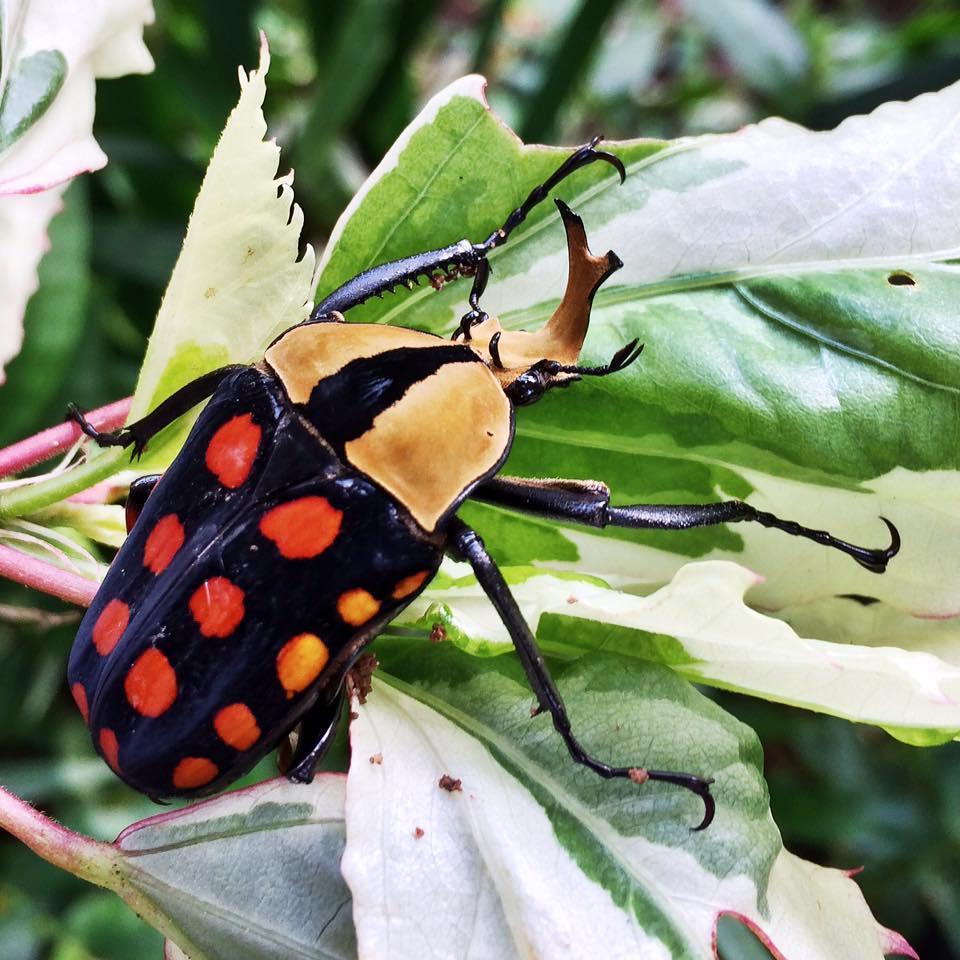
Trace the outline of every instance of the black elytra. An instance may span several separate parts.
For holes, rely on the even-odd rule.
[[[69,684],[97,749],[123,780],[154,799],[203,796],[226,788],[300,724],[300,736],[288,777],[308,782],[339,721],[346,673],[367,644],[431,581],[445,553],[468,562],[509,632],[541,710],[549,713],[573,760],[605,778],[662,781],[694,791],[706,806],[698,830],[712,822],[715,807],[709,775],[611,765],[593,757],[575,736],[563,701],[512,594],[478,534],[457,517],[456,510],[468,497],[536,515],[598,528],[613,526],[675,530],[731,522],[754,522],[843,551],[869,570],[881,573],[900,547],[897,529],[886,520],[892,543],[884,549],[863,548],[735,501],[693,505],[610,505],[610,490],[599,482],[498,476],[513,441],[515,409],[586,376],[612,376],[636,360],[643,346],[629,343],[602,367],[578,365],[595,292],[622,264],[615,254],[592,255],[579,217],[557,200],[567,237],[569,280],[559,307],[541,331],[506,331],[479,306],[489,274],[487,258],[563,178],[599,159],[626,173],[618,157],[596,149],[598,137],[573,154],[481,243],[465,241],[377,266],[350,280],[321,300],[310,319],[278,336],[259,364],[225,366],[184,386],[142,419],[114,433],[99,433],[74,408],[70,414],[96,443],[144,449],[154,434],[209,397],[181,452],[163,477],[146,477],[132,484],[127,507],[128,536],[81,624],[69,661]],[[452,341],[389,325],[344,323],[343,314],[371,297],[425,278],[439,282],[472,275],[469,307]]]

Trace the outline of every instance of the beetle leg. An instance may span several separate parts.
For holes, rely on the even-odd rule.
[[[619,506],[610,505],[610,490],[603,484],[595,481],[545,480],[504,477],[493,477],[475,489],[472,496],[479,500],[556,519],[600,528],[610,526],[640,529],[681,530],[733,522],[753,522],[839,550],[851,557],[870,572],[883,573],[889,561],[898,553],[900,546],[899,532],[893,523],[881,516],[890,533],[891,543],[885,548],[866,548],[838,539],[826,531],[809,528],[790,520],[785,520],[738,500],[722,501],[717,503],[684,505],[638,504]]]
[[[188,383],[161,402],[155,409],[139,420],[119,430],[104,432],[97,430],[74,404],[68,404],[68,418],[77,423],[83,433],[92,439],[101,447],[118,446],[122,447],[133,446],[133,457],[140,457],[151,438],[202,401],[213,394],[221,382],[230,375],[247,367],[239,364],[225,366],[205,374]]]
[[[309,319],[303,322],[304,324],[325,323],[342,323],[346,322],[343,313],[337,310],[329,310],[325,312],[318,312],[315,310],[311,315]]]
[[[130,484],[125,510],[126,531],[129,535],[146,502],[163,475],[157,474],[143,476],[136,479]]]
[[[482,259],[477,264],[469,297],[470,311],[462,316],[459,327],[452,337],[455,341],[461,334],[467,342],[471,339],[470,331],[472,327],[481,323],[489,316],[480,308],[479,299],[485,291],[491,270],[489,263],[486,259]]]
[[[466,239],[445,247],[377,265],[346,281],[317,304],[308,322],[324,319],[334,311],[345,312],[375,296],[379,297],[399,286],[411,287],[422,277],[435,278],[442,273],[444,281],[459,276],[474,275],[474,282],[470,298],[471,311],[464,317],[459,329],[466,336],[470,327],[485,318],[478,301],[486,284],[485,258],[490,251],[506,242],[513,230],[523,223],[533,208],[546,199],[553,188],[580,168],[599,160],[610,164],[617,170],[622,184],[626,174],[622,161],[611,153],[595,150],[600,137],[596,137],[568,157],[547,180],[535,187],[527,197],[485,241],[476,244]]]
[[[304,783],[312,782],[317,766],[332,744],[336,737],[343,713],[344,697],[342,691],[338,689],[331,700],[323,699],[314,704],[302,719],[296,749],[286,774],[287,778],[293,781]]]
[[[511,212],[501,227],[491,233],[483,243],[476,245],[475,249],[485,253],[505,243],[512,231],[525,221],[532,209],[545,200],[553,189],[574,172],[595,161],[607,162],[617,170],[622,185],[626,177],[626,170],[621,160],[613,154],[595,149],[602,137],[596,136],[569,156],[547,180],[533,188],[521,205]]]
[[[711,780],[692,774],[628,767],[616,767],[598,760],[591,756],[572,733],[570,721],[560,694],[536,645],[536,641],[502,575],[476,532],[455,516],[450,525],[451,541],[457,553],[471,565],[479,583],[491,601],[510,635],[541,710],[549,711],[555,728],[563,739],[574,761],[585,766],[605,779],[629,779],[642,784],[646,779],[671,783],[686,788],[699,796],[705,805],[704,817],[695,830],[705,829],[713,819],[716,805],[709,789]]]
[[[446,272],[454,268],[458,273],[474,271],[480,258],[474,250],[474,246],[469,240],[461,240],[455,244],[377,265],[348,280],[329,294],[316,305],[307,323],[314,322],[335,313],[344,313],[374,297],[380,297],[400,286],[409,287],[415,284],[420,277],[432,277],[440,271]]]

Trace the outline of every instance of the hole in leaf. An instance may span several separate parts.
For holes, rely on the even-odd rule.
[[[717,938],[718,954],[721,960],[772,960],[773,955],[744,919],[733,915],[720,916],[717,926]]]
[[[908,273],[904,271],[897,271],[892,273],[888,276],[887,281],[890,285],[899,286],[915,286],[917,281]]]

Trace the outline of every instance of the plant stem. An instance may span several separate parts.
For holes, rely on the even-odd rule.
[[[80,429],[76,423],[66,422],[36,434],[0,450],[0,478],[20,472],[68,449],[80,437]],[[98,430],[110,430],[124,425],[133,398],[128,397],[90,412],[87,418]]]
[[[89,606],[99,586],[97,581],[88,579],[6,546],[0,544],[0,575],[20,584],[84,607]]]
[[[0,494],[0,519],[26,515],[56,503],[84,490],[109,477],[120,469],[125,457],[129,457],[129,453],[122,449],[112,448],[94,456],[91,460],[50,477]]]
[[[117,472],[126,454],[123,450],[112,449],[97,452],[84,463],[0,493],[0,520],[30,514],[58,503],[97,484]],[[9,547],[0,545],[0,575],[17,583],[82,606],[88,606],[96,592],[99,583]],[[81,436],[78,425],[71,422],[50,428],[14,444],[0,451],[0,476],[17,473],[68,449]],[[126,398],[89,413],[88,418],[97,429],[108,430],[123,425],[130,409],[131,398]]]
[[[207,956],[144,889],[149,877],[140,877],[131,857],[125,856],[117,845],[97,841],[69,830],[44,815],[29,804],[0,787],[0,829],[5,829],[46,861],[96,885],[113,890],[139,915],[162,934],[173,940],[192,956]]]
[[[0,787],[0,826],[16,837],[45,860],[79,877],[101,886],[117,886],[111,882],[111,866],[117,858],[116,850],[111,845],[96,841],[71,831],[45,816],[29,804]]]

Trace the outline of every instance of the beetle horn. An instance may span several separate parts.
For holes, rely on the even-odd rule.
[[[568,281],[563,298],[548,322],[536,335],[544,344],[544,356],[568,365],[576,363],[587,333],[593,299],[597,290],[613,273],[623,267],[623,263],[612,250],[601,256],[593,256],[590,251],[583,222],[563,201],[555,199],[566,231],[568,250]]]
[[[576,365],[588,329],[593,298],[600,285],[624,264],[612,250],[598,257],[590,252],[583,222],[563,201],[555,199],[566,231],[568,254],[568,280],[562,300],[547,323],[539,331],[503,331],[498,318],[491,317],[471,329],[470,346],[480,353],[505,388],[521,373],[542,360],[552,360],[566,366]]]

